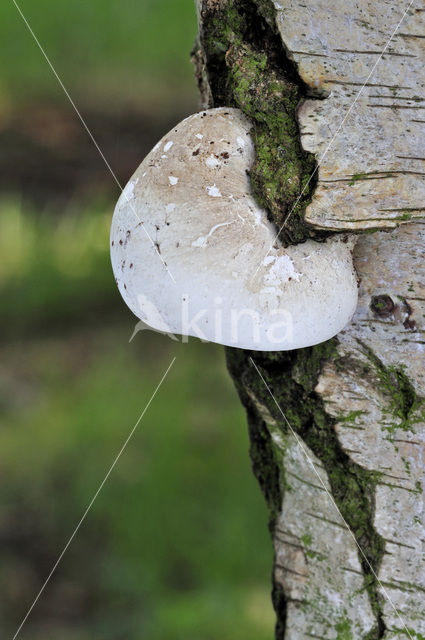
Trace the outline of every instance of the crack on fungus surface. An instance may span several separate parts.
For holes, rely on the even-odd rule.
[[[258,203],[267,210],[269,218],[280,231],[279,238],[284,245],[300,243],[309,238],[324,240],[330,233],[314,229],[304,221],[304,210],[310,202],[317,183],[317,172],[311,177],[316,167],[316,161],[314,155],[302,149],[297,114],[300,102],[308,96],[308,87],[299,76],[295,63],[287,56],[275,23],[275,10],[271,0],[226,0],[219,2],[204,0],[201,7],[202,28],[201,39],[205,69],[214,107],[226,106],[239,108],[254,123],[251,132],[257,156],[250,171],[251,186]]]
[[[227,363],[242,402],[248,410],[254,471],[266,496],[271,514],[270,527],[273,533],[277,515],[282,509],[282,495],[285,491],[284,470],[270,441],[272,436],[264,434],[268,427],[256,411],[253,398],[267,409],[283,435],[287,435],[288,428],[261,379],[250,362],[250,356],[259,368],[278,403],[295,432],[322,463],[327,474],[334,500],[369,562],[359,554],[364,580],[364,584],[376,621],[372,630],[365,636],[363,640],[377,640],[383,637],[386,629],[383,619],[382,601],[374,573],[378,574],[384,551],[385,542],[373,526],[375,489],[380,477],[378,472],[369,471],[352,461],[340,444],[335,429],[336,420],[325,412],[323,400],[315,391],[323,361],[333,361],[337,367],[340,357],[336,350],[337,339],[333,339],[323,344],[288,352],[252,352],[226,347]],[[277,617],[276,638],[281,640],[285,637],[286,615],[286,600],[281,585],[273,584],[273,601]],[[276,479],[278,473],[280,477],[278,485]],[[337,627],[330,629],[339,633]]]

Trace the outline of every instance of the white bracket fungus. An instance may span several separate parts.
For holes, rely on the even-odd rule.
[[[254,159],[254,148],[250,133],[251,124],[238,109],[216,108],[195,114],[187,118],[161,140],[139,166],[117,203],[111,227],[111,260],[117,283],[124,300],[137,317],[154,329],[253,350],[290,350],[323,342],[338,333],[351,319],[357,304],[357,281],[352,262],[352,241],[336,236],[320,243],[311,240],[285,249],[274,241],[276,230],[253,197],[248,173]]]

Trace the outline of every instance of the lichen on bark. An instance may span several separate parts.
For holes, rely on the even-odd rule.
[[[419,398],[403,366],[385,366],[384,364],[372,350],[359,340],[357,340],[369,359],[378,376],[380,389],[389,400],[387,413],[394,418],[394,421],[390,421],[384,426],[389,438],[396,430],[401,429],[405,431],[410,430],[414,430],[414,424],[424,420],[423,398]]]

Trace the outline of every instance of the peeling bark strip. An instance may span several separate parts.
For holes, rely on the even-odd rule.
[[[353,255],[359,279],[359,303],[353,322],[331,342],[291,352],[263,353],[226,349],[228,366],[248,415],[253,469],[270,507],[270,527],[274,544],[273,599],[277,617],[277,640],[327,639],[352,640],[425,639],[425,279],[424,166],[425,159],[424,30],[425,6],[416,0],[319,168],[318,184],[311,184],[285,233],[284,242],[299,242],[317,229],[332,231],[400,228],[360,236]],[[284,219],[308,179],[313,154],[319,160],[406,8],[389,0],[345,2],[282,0],[198,0],[202,47],[197,49],[198,72],[208,104],[237,106],[253,119],[258,131],[256,140],[258,167],[251,177],[257,196],[278,225]],[[311,460],[311,466],[251,362],[252,357]]]
[[[425,116],[425,14],[423,0],[415,0],[370,78],[370,73],[407,8],[409,3],[384,0],[369,2],[364,0],[331,2],[327,0],[274,0],[277,22],[282,40],[300,75],[312,94],[327,99],[319,101],[311,99],[304,102],[298,114],[302,137],[302,147],[320,159],[332,141],[332,145],[320,164],[318,184],[313,200],[306,212],[306,220],[317,228],[361,230],[371,228],[392,228],[401,222],[425,217],[425,154],[424,150]],[[334,135],[363,84],[367,84],[334,141]]]

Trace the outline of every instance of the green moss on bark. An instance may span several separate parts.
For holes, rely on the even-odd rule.
[[[395,431],[399,429],[406,431],[410,430],[414,432],[415,428],[415,424],[423,421],[425,417],[424,399],[418,396],[411,382],[406,374],[403,366],[385,366],[383,362],[365,344],[358,340],[358,341],[368,358],[377,374],[379,381],[379,388],[388,400],[388,408],[386,412],[393,421],[386,422],[384,428],[388,433],[390,439]]]
[[[326,237],[325,232],[315,231],[305,223],[303,214],[317,182],[311,176],[316,166],[314,156],[302,150],[296,114],[300,101],[306,96],[306,88],[298,76],[294,65],[287,58],[276,30],[273,4],[267,0],[229,0],[223,3],[204,2],[202,17],[203,30],[202,37],[206,69],[215,106],[234,106],[242,110],[253,122],[252,134],[256,151],[256,158],[250,173],[252,188],[259,203],[268,211],[269,217],[279,230],[283,227],[279,237],[284,244],[296,244],[310,237],[321,239]]]
[[[381,637],[384,629],[376,579],[384,550],[384,542],[373,526],[374,496],[379,474],[368,471],[353,462],[343,450],[336,435],[334,419],[326,413],[322,399],[314,392],[323,361],[333,361],[337,367],[339,357],[336,351],[336,341],[332,340],[320,345],[290,352],[278,352],[266,353],[227,349],[227,362],[242,401],[252,415],[255,410],[252,397],[267,408],[284,436],[288,433],[288,427],[251,362],[251,357],[259,368],[283,412],[294,430],[322,463],[327,473],[333,497],[339,509],[367,558],[360,557],[365,578],[365,586],[378,624],[368,636],[368,640],[375,640]],[[262,455],[262,464],[270,475],[270,468],[277,470],[276,456],[270,457]],[[284,625],[281,620],[279,639],[284,637]],[[282,614],[282,594],[279,593],[280,610]],[[257,425],[263,423],[257,418]],[[285,486],[281,481],[280,488]]]

